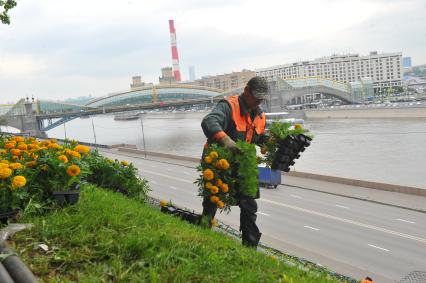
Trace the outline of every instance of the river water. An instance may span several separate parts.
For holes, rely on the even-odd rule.
[[[426,119],[330,119],[305,121],[305,126],[313,133],[315,137],[313,142],[296,162],[295,169],[298,171],[387,183],[426,188]],[[205,138],[200,126],[201,120],[205,113],[158,114],[153,113],[144,115],[143,123],[146,146],[146,150],[195,157],[200,157]],[[49,137],[64,138],[66,132],[68,138],[89,142],[94,142],[94,137],[92,125],[93,120],[97,143],[102,144],[112,144],[121,143],[136,144],[139,148],[143,149],[141,120],[123,121],[115,121],[112,116],[96,116],[92,118],[73,120],[48,132]]]

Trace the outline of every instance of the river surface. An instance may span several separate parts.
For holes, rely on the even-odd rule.
[[[313,133],[315,137],[313,142],[296,162],[295,167],[297,171],[388,183],[426,188],[426,119],[330,119],[305,121],[305,126]],[[205,113],[191,113],[178,115],[170,113],[161,115],[153,113],[145,115],[143,121],[146,150],[193,157],[200,157],[205,138],[200,126],[201,120]],[[140,120],[124,121],[115,121],[112,116],[96,116],[90,118],[73,120],[48,132],[49,137],[65,138],[65,131],[68,138],[89,142],[94,142],[94,131],[98,144],[115,144],[120,143],[135,144],[143,150],[142,128]],[[92,127],[92,119],[95,131]]]

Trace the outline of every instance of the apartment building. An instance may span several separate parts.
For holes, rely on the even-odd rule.
[[[248,82],[248,80],[256,75],[256,71],[246,70],[244,69],[240,72],[234,72],[226,74],[211,76],[202,77],[201,79],[196,80],[191,84],[196,85],[210,87],[225,90],[236,88],[243,86]]]
[[[347,83],[359,81],[363,78],[372,78],[374,86],[374,92],[378,93],[392,87],[402,86],[402,82],[403,78],[402,73],[403,69],[402,62],[402,52],[388,53],[384,53],[380,54],[374,51],[368,55],[362,56],[355,54],[334,55],[320,58],[310,61],[305,61],[259,69],[255,69],[256,75],[264,77],[269,80],[273,80],[277,78],[288,79],[306,77],[320,77]]]

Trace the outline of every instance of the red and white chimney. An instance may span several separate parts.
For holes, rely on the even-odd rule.
[[[176,31],[174,25],[174,20],[169,20],[169,24],[171,43],[172,58],[173,66],[173,73],[176,81],[179,82],[181,81],[181,76],[180,72],[179,59],[177,48],[176,39]]]

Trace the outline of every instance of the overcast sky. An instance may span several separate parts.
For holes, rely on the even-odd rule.
[[[193,64],[197,77],[238,71],[244,68],[253,69],[317,58],[335,53],[353,53],[366,54],[370,51],[387,52],[403,52],[403,56],[411,56],[414,65],[426,63],[426,0],[420,0],[263,0],[184,0],[128,1],[92,0],[58,0],[52,1],[30,0],[18,0],[18,5],[10,12],[11,25],[0,25],[0,103],[14,102],[27,95],[45,99],[62,99],[89,95],[98,96],[129,89],[132,75],[141,75],[144,82],[158,82],[160,68],[171,65],[170,39],[168,25],[168,19],[174,19],[177,33],[177,42],[183,79],[188,79],[188,66]]]

